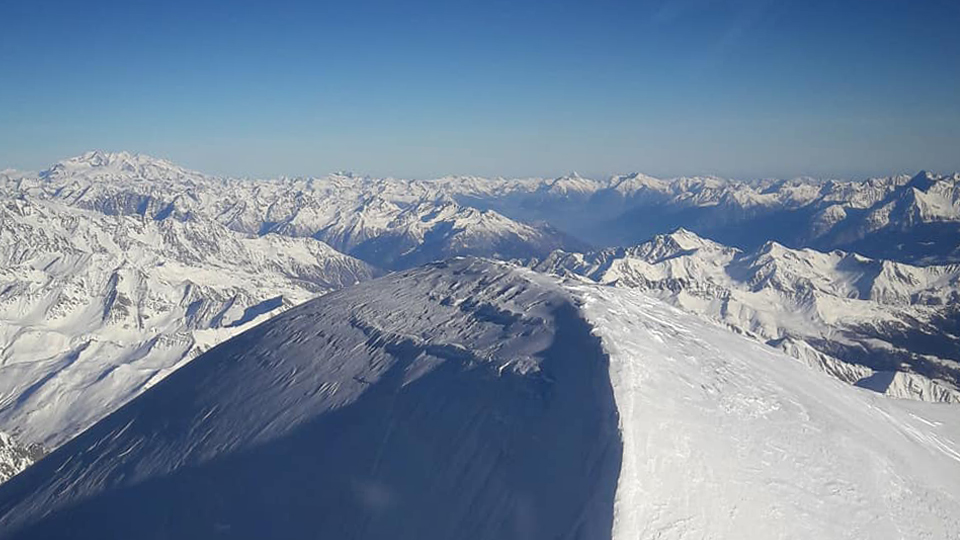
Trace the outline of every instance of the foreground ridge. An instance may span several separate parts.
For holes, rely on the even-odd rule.
[[[609,537],[620,450],[616,414],[602,350],[560,288],[535,285],[504,265],[462,261],[394,275],[304,304],[206,353],[0,488],[0,536],[22,538],[79,535],[128,537],[146,529],[163,537],[207,537],[218,534],[254,538],[310,535],[373,538],[452,538]],[[554,480],[563,477],[565,488],[557,490]]]
[[[327,295],[291,310],[207,352],[0,488],[0,538],[128,536],[147,530],[159,536],[246,537],[309,535],[363,538],[811,538],[949,538],[960,526],[960,427],[950,406],[892,400],[830,379],[777,352],[634,291],[560,280],[500,263],[465,258],[398,273]]]

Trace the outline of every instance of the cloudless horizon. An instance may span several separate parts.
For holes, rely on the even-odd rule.
[[[518,177],[559,175],[574,170],[593,176],[639,171],[659,176],[710,174],[737,178],[815,176],[856,178],[927,170],[960,172],[960,3],[953,0],[876,1],[678,0],[526,3],[497,0],[305,2],[108,1],[80,2],[38,0],[0,5],[0,168],[42,169],[59,160],[94,149],[139,151],[211,174],[262,177],[316,175],[343,169],[376,176],[435,177],[447,174]]]

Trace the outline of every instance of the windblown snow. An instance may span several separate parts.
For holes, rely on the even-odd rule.
[[[0,538],[101,537],[560,538],[764,538],[955,538],[960,525],[960,422],[949,405],[895,400],[836,381],[776,351],[635,291],[551,277],[499,263],[463,258],[394,274],[318,298],[284,313],[206,352],[0,488]]]
[[[574,294],[583,300],[583,312],[601,338],[610,359],[610,374],[618,407],[623,443],[623,460],[616,499],[613,538],[689,539],[694,538],[843,538],[856,539],[955,538],[960,528],[960,423],[951,405],[895,400],[833,380],[773,350],[691,316],[636,291],[576,285]]]

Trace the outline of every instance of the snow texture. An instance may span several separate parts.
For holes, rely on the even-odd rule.
[[[435,266],[385,278],[299,306],[201,356],[0,488],[0,536],[26,538],[74,537],[194,537],[467,538],[601,538],[609,535],[620,451],[616,412],[605,361],[598,341],[559,288],[538,286],[508,268],[480,262],[460,262],[448,267]]]
[[[680,311],[634,290],[577,286],[585,312],[610,357],[610,373],[620,417],[624,452],[617,493],[613,537],[617,539],[654,538],[669,539],[784,538],[878,539],[955,538],[960,528],[960,426],[954,406],[891,399],[835,381],[766,347]]]

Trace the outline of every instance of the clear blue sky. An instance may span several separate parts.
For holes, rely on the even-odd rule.
[[[854,177],[919,170],[960,170],[960,3],[956,0],[707,0],[527,2],[494,0],[301,2],[285,1],[87,1],[5,0],[0,3],[0,168],[38,169],[89,149],[139,151],[211,173],[260,176],[322,174],[341,169],[376,175],[428,177],[449,173],[516,176],[640,171],[664,176],[708,173],[738,177],[813,175]]]

